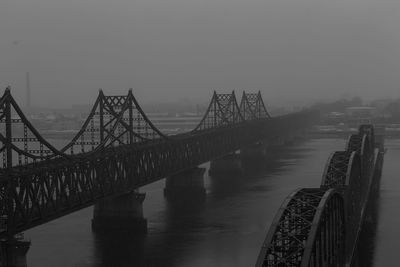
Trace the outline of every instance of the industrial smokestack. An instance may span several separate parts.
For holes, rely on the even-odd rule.
[[[26,107],[29,108],[31,107],[31,100],[30,83],[30,79],[29,72],[27,72],[26,75]]]

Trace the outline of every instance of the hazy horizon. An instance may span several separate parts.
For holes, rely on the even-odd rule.
[[[101,87],[107,94],[124,94],[132,87],[140,103],[172,102],[176,99],[186,99],[200,103],[207,103],[214,89],[220,92],[231,92],[234,88],[239,98],[243,88],[250,92],[261,90],[267,105],[280,106],[302,105],[316,101],[331,100],[347,97],[359,96],[366,100],[378,98],[400,98],[400,31],[397,26],[400,22],[400,3],[388,0],[379,1],[343,0],[338,1],[298,0],[265,1],[261,0],[238,1],[210,0],[203,1],[185,0],[143,0],[129,1],[81,0],[61,1],[39,0],[3,0],[0,4],[0,91],[10,84],[13,94],[21,104],[25,103],[26,72],[30,72],[32,93],[32,106],[66,107],[76,104],[92,103]]]

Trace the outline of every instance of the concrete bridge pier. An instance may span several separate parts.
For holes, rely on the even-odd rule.
[[[92,222],[92,229],[95,231],[121,231],[143,233],[147,233],[147,221],[143,216],[143,208],[142,204],[146,194],[133,191],[127,194],[101,200],[95,204]]]
[[[204,180],[203,176],[206,169],[197,167],[195,168],[186,170],[177,174],[167,177],[165,182],[164,195],[170,199],[183,197],[187,196],[193,198],[204,198],[206,193],[204,185]]]
[[[221,158],[219,158],[210,162],[210,166],[209,173],[210,175],[231,174],[243,173],[244,170],[240,154],[237,154],[233,153],[235,154],[230,154]]]
[[[0,240],[0,267],[27,267],[26,255],[31,243],[30,241],[27,241],[22,238],[14,238],[10,240]]]

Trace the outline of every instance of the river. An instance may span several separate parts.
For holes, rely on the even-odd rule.
[[[176,266],[180,267],[227,266],[254,266],[262,243],[277,210],[286,196],[292,191],[301,187],[319,187],[324,167],[330,153],[336,150],[344,150],[346,139],[312,139],[301,141],[293,145],[282,147],[266,162],[259,168],[248,171],[241,175],[222,177],[210,177],[205,174],[205,183],[207,194],[205,200],[170,202],[163,197],[164,179],[141,188],[141,192],[145,192],[144,210],[148,223],[148,234],[144,237],[113,233],[103,234],[93,233],[91,229],[92,207],[74,213],[25,232],[25,237],[32,240],[32,244],[28,254],[28,263],[30,267],[55,266],[75,266],[79,267],[110,266]],[[386,142],[387,152],[385,158],[382,180],[381,192],[377,204],[380,210],[377,214],[379,225],[374,224],[370,233],[368,249],[376,251],[367,253],[373,266],[391,266],[391,259],[395,258],[397,251],[396,244],[400,238],[400,216],[395,216],[400,206],[400,182],[396,170],[400,156],[400,140],[393,139]],[[209,164],[203,164],[207,169]]]

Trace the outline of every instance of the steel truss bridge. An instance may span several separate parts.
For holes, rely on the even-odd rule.
[[[274,140],[307,127],[314,121],[318,113],[308,110],[276,117],[271,117],[268,113],[260,93],[252,94],[244,92],[239,105],[234,94],[220,94],[214,93],[206,113],[196,128],[189,132],[172,136],[165,135],[156,128],[143,111],[131,91],[125,96],[106,96],[100,91],[91,111],[82,127],[73,139],[61,149],[56,148],[45,139],[28,120],[7,88],[0,100],[0,218],[2,222],[0,226],[0,239],[11,238],[17,233],[89,206],[104,198],[128,193],[139,187],[233,152],[248,145],[264,140]]]
[[[350,136],[344,151],[336,151],[329,158],[324,171],[320,188],[304,188],[296,190],[286,198],[274,219],[264,242],[257,261],[256,266],[287,266],[291,267],[298,266],[304,267],[315,266],[357,266],[357,259],[356,255],[357,245],[362,225],[366,212],[369,196],[379,178],[383,162],[383,152],[382,146],[378,149],[375,141],[374,128],[370,125],[361,125],[358,133]]]

